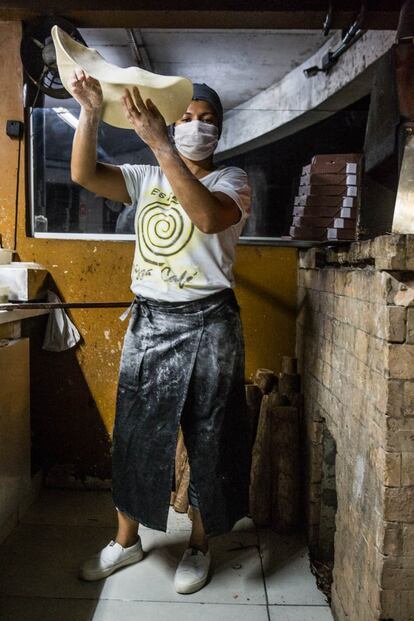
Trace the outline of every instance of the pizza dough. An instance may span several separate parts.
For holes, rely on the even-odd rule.
[[[191,101],[193,93],[192,81],[184,77],[159,75],[137,67],[121,68],[108,62],[93,48],[88,48],[76,41],[56,25],[52,28],[51,33],[55,46],[59,73],[62,82],[67,91],[71,93],[70,78],[75,67],[81,67],[92,77],[99,80],[103,94],[102,120],[113,126],[121,128],[132,129],[131,124],[126,118],[121,98],[125,87],[129,89],[134,100],[132,86],[138,86],[142,99],[150,98],[157,107],[168,125],[181,118]]]

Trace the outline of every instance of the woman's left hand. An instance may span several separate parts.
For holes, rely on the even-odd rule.
[[[154,149],[169,144],[169,140],[167,128],[164,118],[151,99],[147,99],[145,104],[139,92],[138,87],[133,87],[134,96],[137,103],[135,104],[129,89],[125,88],[122,100],[126,117],[131,123],[135,131],[142,140],[152,149]]]

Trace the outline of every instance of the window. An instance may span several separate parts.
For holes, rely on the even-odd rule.
[[[240,166],[248,173],[253,193],[252,213],[245,223],[239,242],[286,245],[292,216],[293,202],[302,168],[317,153],[362,151],[369,99],[369,81],[362,99],[339,111],[326,109],[310,115],[310,121],[302,122],[307,103],[296,102],[297,93],[294,86],[288,102],[274,100],[267,96],[269,87],[277,89],[287,75],[296,72],[297,80],[290,81],[303,87],[310,83],[303,76],[303,67],[329,47],[330,43],[319,30],[292,31],[234,29],[155,29],[134,30],[147,54],[149,70],[165,75],[183,75],[195,82],[205,82],[218,91],[224,104],[224,123],[234,121],[230,134],[235,137],[234,145],[227,143],[227,152],[220,153],[220,141],[215,164]],[[134,239],[134,205],[121,204],[92,193],[71,181],[70,170],[71,150],[80,107],[73,98],[60,100],[41,95],[30,115],[29,162],[31,231],[34,236],[91,239]],[[98,160],[114,164],[157,164],[155,156],[134,131],[115,128],[101,121],[98,134]],[[109,62],[124,67],[137,64],[126,29],[99,29],[79,30],[88,45],[98,50]],[[246,126],[255,123],[261,128],[272,127],[258,141],[246,139],[245,146],[237,141]],[[293,122],[292,118],[297,120],[296,129],[287,134],[282,129]],[[268,97],[259,105],[255,98],[264,94]],[[341,32],[332,32],[334,39]]]
[[[78,106],[70,108],[59,107],[43,108],[33,108],[31,118],[30,160],[32,232],[36,237],[84,237],[82,238],[104,237],[134,239],[134,206],[116,202],[94,194],[72,181],[70,174],[70,161],[73,138],[80,110]],[[126,162],[133,163],[156,163],[154,157],[148,148],[133,131],[115,128],[101,121],[99,128],[97,157],[99,161],[117,164]]]

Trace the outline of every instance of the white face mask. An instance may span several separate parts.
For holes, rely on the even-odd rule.
[[[194,121],[186,122],[176,125],[174,131],[174,139],[177,150],[184,156],[192,160],[197,161],[208,158],[214,151],[218,142],[218,128],[213,124],[195,120]]]

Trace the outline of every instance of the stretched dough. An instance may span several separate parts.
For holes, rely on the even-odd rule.
[[[137,67],[121,68],[108,62],[93,48],[89,48],[77,42],[56,24],[50,31],[55,45],[59,75],[64,86],[68,92],[72,92],[69,82],[71,74],[76,66],[83,68],[92,77],[99,80],[103,94],[102,120],[115,127],[131,129],[131,123],[126,119],[121,99],[125,87],[129,88],[133,98],[132,87],[137,86],[144,101],[150,97],[163,116],[167,125],[171,124],[180,118],[186,110],[193,96],[193,86],[191,80],[183,77],[159,75]]]

